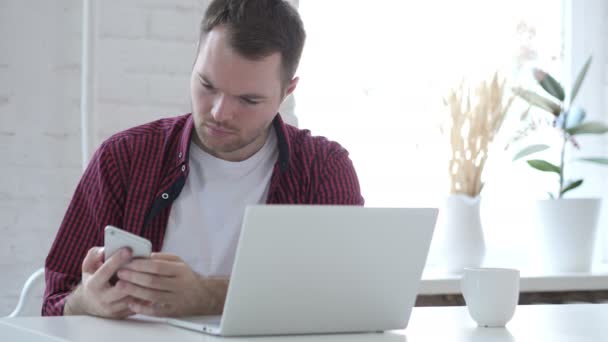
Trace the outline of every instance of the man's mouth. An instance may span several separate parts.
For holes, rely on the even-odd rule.
[[[232,134],[234,134],[234,131],[223,128],[219,126],[207,124],[205,126],[210,134],[216,136],[224,136]]]

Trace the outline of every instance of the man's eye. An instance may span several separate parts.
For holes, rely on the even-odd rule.
[[[258,104],[260,102],[252,100],[248,98],[241,98],[241,100],[247,104],[252,105]]]
[[[208,90],[212,90],[214,89],[213,86],[210,85],[205,83],[201,83],[204,88]]]

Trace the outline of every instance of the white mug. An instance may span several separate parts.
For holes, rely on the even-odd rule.
[[[519,292],[520,274],[519,270],[514,269],[496,268],[466,268],[461,279],[461,288],[469,312],[472,318],[482,327],[504,327],[507,322],[513,317],[519,298]]]

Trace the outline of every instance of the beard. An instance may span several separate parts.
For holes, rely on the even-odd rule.
[[[267,133],[270,125],[266,125],[247,131],[237,128],[230,124],[224,123],[218,123],[208,116],[204,116],[201,123],[195,123],[195,141],[202,149],[215,156],[219,154],[232,153],[241,150],[267,136]],[[214,134],[210,131],[210,127],[226,131],[226,134]]]

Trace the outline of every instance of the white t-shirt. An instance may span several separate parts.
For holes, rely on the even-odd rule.
[[[269,137],[263,147],[255,154],[246,160],[239,162],[231,162],[217,158],[204,151],[194,143],[190,144],[189,157],[190,171],[183,189],[177,199],[173,202],[161,251],[178,255],[196,272],[204,276],[230,276],[245,208],[249,204],[260,204],[266,202],[270,180],[278,155],[277,137],[275,131],[271,127]]]

